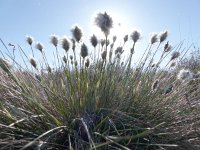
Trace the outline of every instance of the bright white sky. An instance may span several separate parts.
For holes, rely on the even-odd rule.
[[[30,57],[31,51],[25,41],[25,36],[30,35],[34,37],[36,41],[40,41],[45,45],[45,49],[48,53],[48,57],[52,58],[52,51],[56,51],[49,42],[49,36],[55,33],[60,36],[66,35],[67,37],[71,36],[70,30],[73,24],[78,24],[83,28],[85,42],[89,45],[88,39],[93,33],[98,34],[99,32],[93,25],[95,13],[107,11],[113,18],[115,26],[111,34],[119,35],[118,40],[119,44],[125,33],[130,35],[134,28],[141,30],[142,38],[136,48],[136,57],[145,49],[149,40],[149,34],[152,32],[159,32],[164,30],[168,30],[170,34],[168,39],[172,45],[178,44],[180,41],[185,40],[185,47],[192,43],[193,43],[198,47],[200,43],[200,22],[199,18],[200,2],[199,0],[192,0],[188,1],[180,0],[169,0],[165,1],[151,0],[56,0],[0,0],[0,38],[4,41],[7,46],[8,43],[19,44]],[[0,50],[5,52],[5,50],[0,43]],[[40,58],[40,53],[36,52],[36,56]],[[60,53],[62,54],[64,50],[59,49]]]

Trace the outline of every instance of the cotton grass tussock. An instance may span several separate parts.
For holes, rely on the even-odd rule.
[[[140,34],[135,31],[134,36],[117,36],[109,37],[110,43],[107,36],[114,34],[105,21],[102,31],[105,34],[103,48],[93,35],[89,41],[83,41],[82,34],[78,36],[74,36],[68,40],[67,44],[62,44],[62,40],[52,42],[48,44],[54,46],[57,51],[58,44],[65,50],[64,55],[52,58],[44,55],[52,51],[43,51],[43,45],[41,49],[43,58],[37,62],[34,57],[29,59],[23,49],[19,49],[25,64],[21,66],[21,61],[13,60],[13,67],[8,74],[3,70],[0,71],[0,127],[0,147],[6,149],[73,149],[144,149],[148,150],[153,149],[200,149],[200,141],[198,131],[200,131],[199,122],[199,109],[200,97],[198,60],[189,64],[198,64],[194,67],[181,67],[185,65],[181,60],[175,58],[169,62],[176,62],[177,64],[173,69],[164,67],[161,62],[165,59],[168,61],[168,57],[163,57],[156,51],[161,51],[163,54],[170,55],[169,43],[164,43],[167,37],[165,34],[161,40],[159,35],[154,34],[148,42],[147,49],[138,49],[134,47],[140,38]],[[138,59],[134,54],[134,49],[137,54],[138,51],[145,50],[144,54],[138,63],[132,63],[132,57]],[[92,61],[88,55],[90,49],[95,49],[90,54],[95,53]],[[132,50],[129,56],[123,55],[130,49]],[[190,68],[187,70],[178,72],[181,68]],[[156,58],[149,52],[155,51]],[[191,81],[186,85],[183,80]],[[157,64],[157,58],[163,58]],[[181,47],[176,49],[176,51],[182,51]],[[107,14],[101,13],[105,19]],[[152,44],[159,42],[157,47]],[[107,54],[109,54],[109,61],[107,61]],[[55,59],[53,62],[49,63],[51,59]],[[91,44],[87,47],[84,43]],[[123,45],[129,40],[126,46]],[[105,26],[109,27],[105,31]],[[152,64],[155,64],[152,69]]]

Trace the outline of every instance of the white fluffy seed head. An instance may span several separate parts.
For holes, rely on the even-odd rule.
[[[30,58],[30,62],[32,66],[36,69],[37,68],[37,64],[35,59],[34,58]]]
[[[50,37],[50,41],[56,48],[58,46],[58,42],[59,40],[58,35],[57,37],[54,33],[54,35],[51,35]]]
[[[63,37],[61,41],[61,45],[63,49],[64,49],[67,53],[70,48],[70,44],[69,40],[65,37]]]
[[[181,69],[178,74],[177,76],[177,80],[178,79],[184,82],[185,81],[187,81],[193,78],[193,74],[189,71],[191,70],[185,69]]]
[[[180,53],[175,51],[175,52],[172,53],[171,60],[173,60],[179,57],[180,55]]]
[[[97,37],[93,34],[93,35],[90,39],[90,41],[91,43],[94,48],[97,46],[98,42],[98,41]]]
[[[131,35],[131,38],[135,44],[141,37],[140,32],[136,30],[134,30]]]
[[[101,55],[102,59],[105,60],[106,60],[107,54],[106,50],[105,52],[104,50]]]
[[[26,36],[26,40],[29,45],[31,46],[34,40],[32,36]]]
[[[88,68],[90,64],[90,58],[88,57],[87,56],[84,63],[86,68],[87,67]]]
[[[150,40],[151,44],[153,44],[157,42],[158,41],[157,34],[158,33],[152,33]]]
[[[37,42],[35,46],[35,48],[39,50],[41,52],[43,52],[44,47],[42,43],[38,42]]]
[[[164,31],[160,33],[160,43],[161,43],[166,40],[168,35],[168,31]]]
[[[80,42],[81,39],[83,35],[81,28],[76,25],[71,29],[71,30],[73,38],[77,41],[75,42]]]
[[[103,13],[98,13],[96,18],[95,19],[95,23],[101,30],[106,36],[108,36],[110,32],[110,30],[113,26],[113,21],[111,17],[105,12]]]

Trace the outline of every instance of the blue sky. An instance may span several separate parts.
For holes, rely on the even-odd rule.
[[[45,46],[46,51],[50,52],[54,50],[52,45],[49,44],[49,36],[54,33],[61,36],[66,35],[71,36],[70,30],[73,24],[77,24],[81,26],[84,31],[84,39],[87,41],[92,34],[97,29],[93,29],[93,18],[97,12],[102,12],[106,11],[115,17],[113,18],[116,23],[120,25],[124,33],[130,34],[134,28],[141,30],[142,38],[139,44],[141,47],[148,42],[150,32],[159,32],[164,30],[168,30],[170,34],[168,40],[174,45],[185,39],[185,45],[192,43],[199,47],[200,41],[200,22],[199,18],[200,2],[199,0],[158,0],[0,0],[0,36],[6,44],[10,43],[15,44],[19,44],[26,52],[32,54],[25,41],[25,35],[32,35],[36,41],[42,42]],[[0,46],[0,50],[4,50],[1,44]],[[122,37],[122,32],[118,32],[119,33]],[[142,47],[141,49],[137,51],[142,51]]]

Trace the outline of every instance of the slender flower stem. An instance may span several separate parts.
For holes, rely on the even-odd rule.
[[[134,51],[135,47],[135,43],[134,41],[133,47],[132,47],[129,61],[128,68],[128,73],[130,70],[132,60],[132,58]]]
[[[58,61],[58,69],[60,65],[59,55],[58,50],[58,49],[56,46],[57,59]]]
[[[34,57],[34,54],[32,46],[30,45],[33,57]]]

